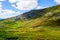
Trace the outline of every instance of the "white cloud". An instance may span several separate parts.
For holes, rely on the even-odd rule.
[[[58,4],[60,4],[60,0],[53,0]]]
[[[13,15],[14,11],[11,11],[11,10],[0,10],[0,18],[7,18],[7,17],[10,17],[12,13]],[[9,15],[10,15],[10,16]]]
[[[38,4],[37,0],[9,0],[10,3],[15,3],[16,2],[16,5],[14,5],[12,4],[12,6],[20,10],[30,10],[36,8]],[[17,6],[16,6],[17,5]]]
[[[44,7],[40,6],[37,6],[36,10],[37,9],[42,9]]]
[[[9,0],[10,3],[14,3],[18,1],[16,0]]]
[[[16,16],[21,13],[17,12],[16,12],[12,10],[4,10],[0,8],[0,18],[9,18],[13,16]]]
[[[43,9],[47,7],[37,6],[36,9]]]
[[[0,1],[0,9],[2,7],[2,3]]]
[[[2,9],[2,3],[0,1],[0,18],[9,18],[13,16],[16,16],[21,13],[17,12],[16,12],[12,10],[9,10],[5,9],[7,10]]]

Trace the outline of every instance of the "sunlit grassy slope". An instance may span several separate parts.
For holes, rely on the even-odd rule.
[[[40,10],[33,10],[29,12],[22,14],[22,16],[13,17],[8,19],[2,20],[0,22],[0,40],[60,40],[60,5],[56,6],[53,7],[47,8]],[[31,16],[30,14],[29,14],[30,16],[27,16],[28,13],[31,13],[32,12],[35,14]],[[24,15],[24,19],[23,17]]]

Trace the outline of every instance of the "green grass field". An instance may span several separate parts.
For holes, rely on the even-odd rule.
[[[32,28],[22,28],[16,29],[12,29],[1,31],[0,32],[0,40],[60,40],[60,28],[48,27],[44,27],[40,26],[42,27]]]
[[[0,40],[60,40],[60,5],[58,6],[57,6],[49,8],[44,9],[41,11],[42,10],[37,10],[33,13],[36,13],[36,18],[33,18],[29,20],[27,18],[24,20],[25,19],[20,20],[19,18],[19,20],[15,20],[15,18],[2,20],[0,22]],[[45,15],[41,16],[37,16],[41,14],[41,13],[45,13]],[[33,11],[32,10],[32,12],[33,12]],[[20,17],[20,16],[19,15],[19,17]]]
[[[42,20],[42,18],[33,19],[29,21],[23,21],[23,22],[21,21],[21,22],[17,21],[14,23],[9,24],[10,22],[7,22],[5,23],[6,24],[6,28],[2,28],[0,29],[0,40],[60,40],[60,27],[59,26],[55,26],[55,27],[54,26],[46,26],[46,23],[48,21]],[[51,20],[49,19],[49,20]],[[9,26],[9,25],[11,25]],[[18,25],[17,24],[18,24]],[[44,25],[45,24],[45,25]],[[17,26],[17,27],[16,27]]]

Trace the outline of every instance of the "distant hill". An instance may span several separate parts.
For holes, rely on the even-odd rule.
[[[26,24],[28,25],[28,23],[36,25],[34,23],[30,23],[34,21],[36,21],[36,22],[38,25],[35,26],[43,25],[43,24],[45,25],[51,23],[50,21],[52,21],[52,20],[60,20],[60,5],[54,6],[53,7],[45,8],[45,9],[39,9],[39,10],[31,10],[32,11],[27,12],[17,16],[16,17],[11,17],[11,18],[6,19],[0,22],[3,22],[3,24],[10,25],[12,26],[14,24],[14,26],[16,26],[17,27],[17,24],[19,28],[21,26],[22,27],[23,25],[26,25]],[[42,20],[43,23],[39,23],[37,22],[38,20],[39,22]],[[27,22],[27,23],[24,23],[24,22]],[[56,22],[55,21],[53,23]],[[22,24],[23,22],[24,24]],[[22,22],[22,23],[19,22]],[[59,22],[60,23],[60,21]],[[2,26],[0,25],[0,26]],[[32,21],[31,21],[32,20]],[[20,24],[21,24],[21,25]],[[52,25],[52,24],[51,24]],[[31,26],[31,25],[30,26]]]
[[[58,6],[55,6],[43,9],[36,10],[32,10],[30,11],[17,16],[9,18],[2,20],[0,20],[0,40],[60,40],[60,5],[56,5]]]
[[[32,10],[28,12],[22,14],[15,17],[9,18],[12,19],[16,20],[25,19],[34,19],[40,17],[41,17],[47,13],[50,12],[52,12],[52,14],[60,11],[60,5],[56,5],[58,6],[55,6],[48,8],[36,10]]]
[[[0,20],[5,20],[1,18],[0,18]]]

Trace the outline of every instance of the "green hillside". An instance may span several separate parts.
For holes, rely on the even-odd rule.
[[[0,21],[0,40],[60,40],[60,5],[56,5],[58,6],[55,6],[48,8],[36,10],[32,10],[28,12],[22,14],[15,17],[10,18],[6,19]]]

